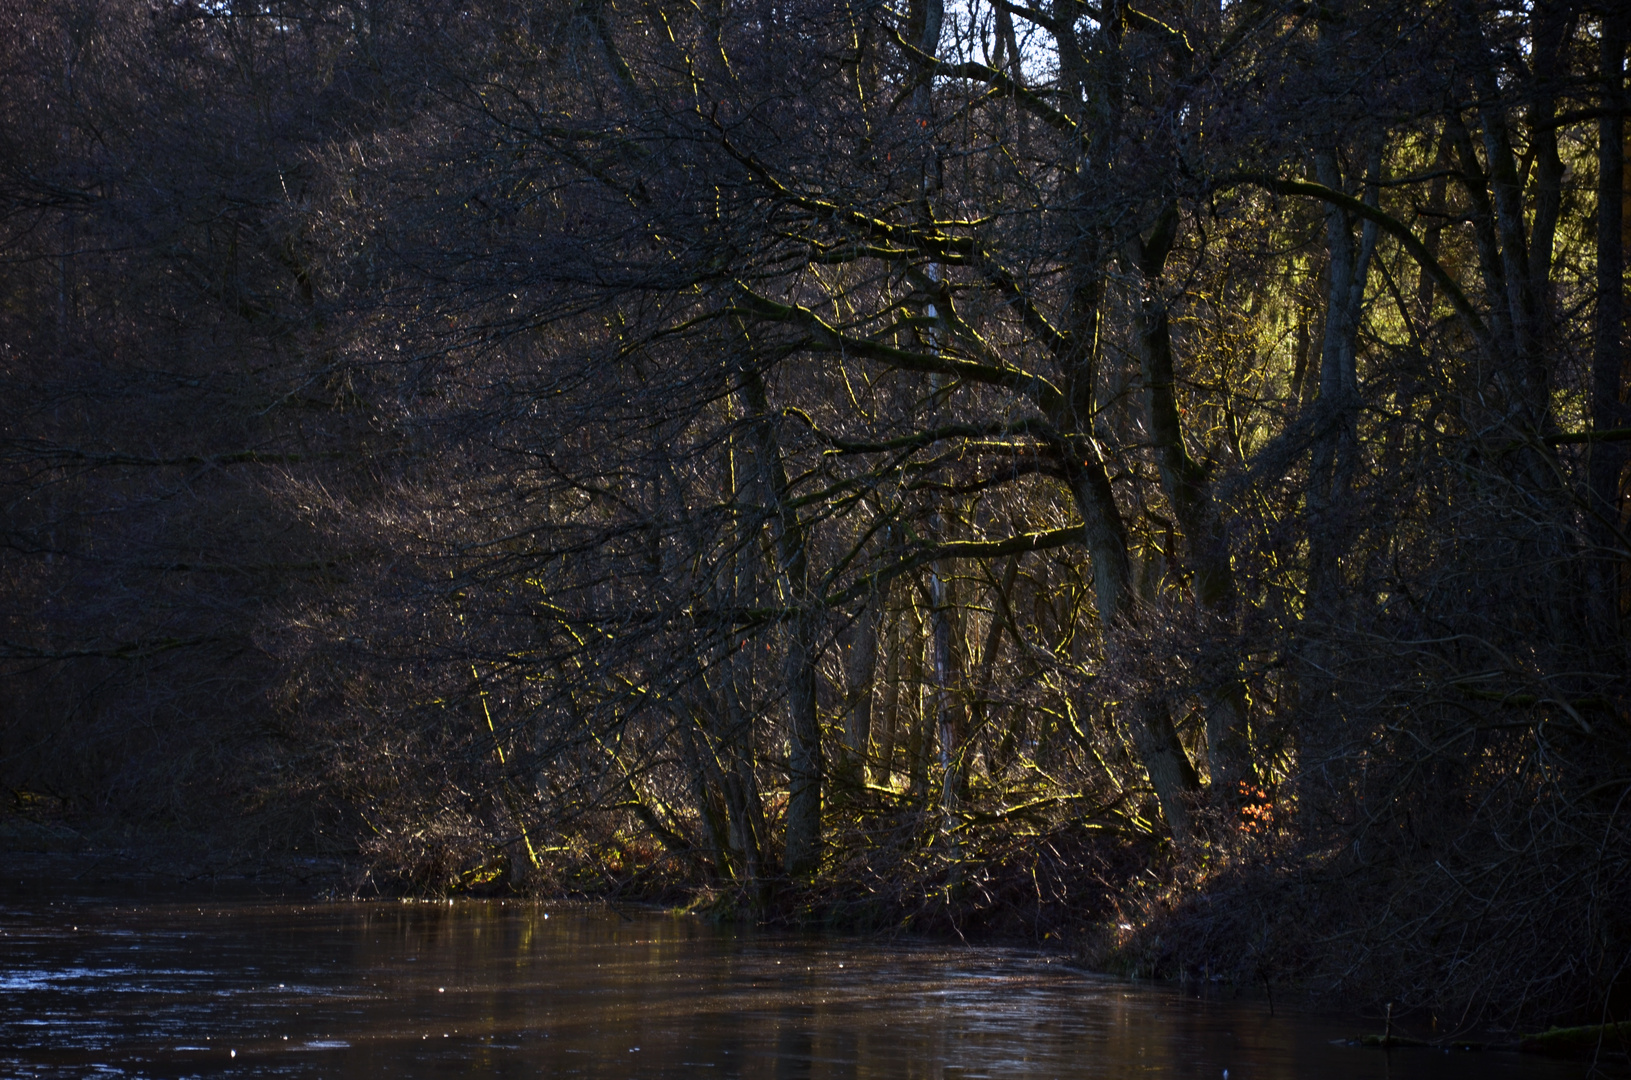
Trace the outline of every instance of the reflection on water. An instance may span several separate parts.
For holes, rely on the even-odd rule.
[[[1024,952],[794,937],[720,928],[698,918],[480,902],[453,905],[377,903],[303,905],[260,901],[59,900],[16,894],[0,905],[0,1076],[586,1077],[993,1078],[1177,1077],[1246,1078],[1579,1077],[1584,1067],[1508,1056],[1399,1051],[1388,1055],[1330,1043],[1355,1026],[1269,1016],[1263,1005],[1208,1001],[1083,975]]]

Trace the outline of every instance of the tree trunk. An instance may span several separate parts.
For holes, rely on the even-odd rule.
[[[894,758],[899,724],[902,692],[904,639],[901,631],[906,619],[901,611],[887,612],[888,628],[886,651],[886,670],[882,719],[884,724],[878,736],[871,781],[880,786],[890,786],[892,779]]]
[[[746,405],[754,418],[761,480],[766,497],[782,600],[795,611],[786,627],[787,643],[784,667],[789,722],[788,799],[785,821],[784,869],[792,877],[807,877],[818,867],[821,853],[822,758],[816,689],[820,613],[809,582],[805,527],[786,497],[789,485],[761,373],[751,366],[744,369],[741,386]]]
[[[1624,206],[1625,202],[1624,115],[1618,111],[1624,104],[1625,4],[1616,4],[1604,15],[1599,45],[1600,102],[1596,228],[1597,300],[1594,324],[1591,413],[1593,430],[1604,431],[1625,425],[1628,412],[1620,397],[1625,368],[1623,348],[1624,304]],[[1592,523],[1591,534],[1600,568],[1598,594],[1603,600],[1599,616],[1610,628],[1618,622],[1625,560],[1621,523],[1621,478],[1626,459],[1625,443],[1598,441],[1588,447]]]
[[[907,709],[908,730],[905,747],[906,763],[910,793],[914,800],[926,800],[929,784],[929,761],[930,751],[923,699],[923,690],[926,683],[925,658],[925,621],[913,606],[908,627],[908,639],[905,659],[907,670],[903,688],[908,690]]]
[[[1176,370],[1167,308],[1159,284],[1178,224],[1176,207],[1169,206],[1159,219],[1148,242],[1138,241],[1137,259],[1145,290],[1136,308],[1135,323],[1146,395],[1149,430],[1165,495],[1183,535],[1196,603],[1228,626],[1234,615],[1236,589],[1227,538],[1206,470],[1188,455],[1176,398]],[[1250,768],[1244,740],[1246,697],[1232,646],[1226,641],[1209,643],[1199,693],[1206,720],[1207,752],[1214,802],[1231,807]]]
[[[847,635],[845,658],[847,685],[843,710],[844,720],[843,753],[835,773],[835,780],[852,791],[860,788],[864,779],[864,768],[871,737],[880,625],[888,598],[887,591],[868,597],[853,622]]]
[[[942,808],[949,813],[961,797],[963,766],[963,728],[953,630],[954,600],[949,582],[945,578],[943,565],[930,566],[927,584],[930,617],[935,728],[938,737]]]
[[[1017,554],[1009,557],[1000,579],[993,579],[993,598],[991,616],[973,685],[969,705],[968,737],[971,755],[974,744],[981,743],[985,746],[988,774],[994,776],[999,775],[1002,769],[994,765],[997,756],[993,742],[985,731],[989,712],[989,698],[994,681],[996,657],[1000,651],[1005,621],[1003,614],[1007,605],[1007,596],[1016,580],[1021,557]]]
[[[1346,547],[1349,484],[1357,466],[1358,446],[1357,423],[1360,400],[1357,379],[1357,337],[1362,306],[1377,234],[1375,224],[1366,222],[1355,237],[1353,216],[1340,207],[1329,206],[1325,212],[1329,260],[1327,305],[1319,387],[1313,415],[1313,447],[1306,498],[1309,536],[1309,557],[1306,613],[1318,621],[1334,614],[1341,588],[1340,562]],[[1338,191],[1344,187],[1334,147],[1316,153],[1316,170],[1322,183]],[[1377,193],[1375,186],[1366,186],[1365,201],[1374,203]],[[1376,154],[1371,155],[1372,176],[1379,165]]]
[[[1092,562],[1099,618],[1107,650],[1113,658],[1122,654],[1119,639],[1135,617],[1133,585],[1124,526],[1102,463],[1095,458],[1083,456],[1081,465],[1070,464],[1077,506],[1084,519],[1084,533]],[[1161,692],[1152,689],[1127,706],[1133,739],[1176,844],[1186,846],[1195,834],[1190,797],[1199,790],[1199,780],[1178,739],[1168,704]]]
[[[789,762],[789,792],[785,826],[784,870],[792,877],[808,877],[818,868],[821,853],[822,759],[816,697],[816,681],[813,616],[800,614],[792,623],[785,666],[790,724]]]
[[[1175,842],[1182,849],[1193,841],[1195,830],[1189,797],[1200,790],[1199,779],[1176,733],[1168,700],[1159,693],[1150,693],[1137,703],[1131,727],[1134,741]]]

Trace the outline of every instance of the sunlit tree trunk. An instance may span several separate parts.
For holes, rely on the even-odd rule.
[[[844,725],[842,758],[835,770],[835,780],[853,790],[863,784],[865,764],[872,737],[875,689],[879,650],[879,637],[888,602],[888,588],[878,594],[867,597],[844,637],[846,680],[847,684],[843,709]]]
[[[903,654],[908,636],[902,631],[908,620],[896,604],[896,609],[887,612],[886,668],[880,730],[876,731],[875,749],[872,754],[871,779],[874,784],[887,787],[892,783],[894,758],[901,715],[902,685],[906,672]]]

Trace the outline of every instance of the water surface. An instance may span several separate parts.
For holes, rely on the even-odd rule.
[[[807,937],[723,928],[696,917],[503,903],[296,903],[259,899],[45,897],[27,893],[0,896],[0,1077],[507,1077],[996,1078],[1180,1077],[1283,1078],[1575,1078],[1587,1067],[1502,1054],[1364,1050],[1332,1043],[1360,1025],[1303,1016],[1270,1016],[1264,1003],[1210,999],[1080,973],[1039,954],[1015,950]]]

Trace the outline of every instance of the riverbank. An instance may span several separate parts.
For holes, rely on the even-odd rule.
[[[718,924],[826,930],[869,937],[1016,946],[1044,951],[1088,970],[1166,984],[1208,986],[1273,1002],[1382,1017],[1388,1005],[1423,1038],[1456,1037],[1491,1024],[1509,1033],[1622,1019],[1627,989],[1623,971],[1592,969],[1593,944],[1580,936],[1591,928],[1536,917],[1535,897],[1514,889],[1477,908],[1470,894],[1446,895],[1429,874],[1403,858],[1360,863],[1345,851],[1238,851],[1181,862],[1163,842],[1063,824],[1038,838],[987,833],[954,848],[905,846],[895,858],[875,834],[832,837],[834,859],[812,879],[796,883],[766,877],[753,887],[700,873],[697,865],[660,848],[613,841],[545,853],[534,866],[523,844],[480,846],[460,862],[442,850],[439,861],[415,863],[401,850],[311,850],[318,841],[281,842],[265,822],[224,817],[219,830],[147,827],[79,818],[44,800],[31,800],[0,816],[0,850],[11,872],[39,880],[168,893],[239,891],[312,898],[572,898],[692,912]],[[1571,959],[1562,973],[1533,962],[1538,948]]]

